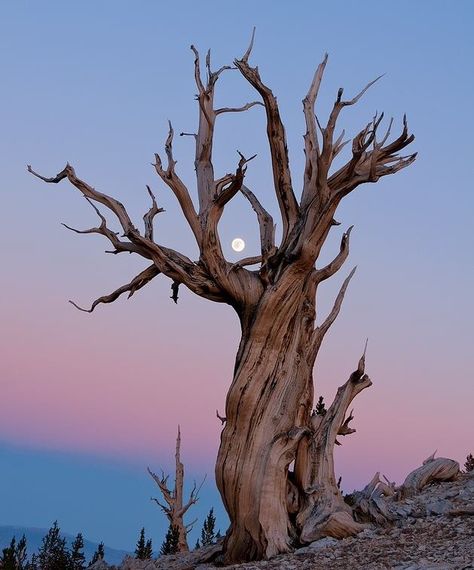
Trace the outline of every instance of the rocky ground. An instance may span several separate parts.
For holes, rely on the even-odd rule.
[[[403,570],[461,570],[474,569],[474,472],[462,475],[454,482],[437,483],[427,486],[419,495],[402,501],[391,500],[389,504],[390,511],[398,516],[397,520],[390,526],[367,529],[355,537],[341,540],[325,538],[297,550],[293,554],[276,557],[272,560],[229,566],[225,570],[334,570],[380,570],[384,569]],[[200,563],[205,553],[203,549],[184,556],[165,556],[153,561],[142,562],[131,559],[125,561],[119,570],[215,570],[215,565]]]

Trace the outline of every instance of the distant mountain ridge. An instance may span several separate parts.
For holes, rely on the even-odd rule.
[[[47,534],[48,529],[37,528],[33,527],[24,527],[0,525],[0,551],[9,545],[13,536],[18,541],[24,533],[27,541],[27,549],[28,557],[37,552],[41,546],[43,538]],[[120,564],[125,556],[131,553],[124,550],[114,549],[104,545],[105,553],[105,560],[110,564],[116,565]],[[84,553],[86,560],[86,564],[90,561],[99,544],[84,538]],[[68,547],[70,547],[75,537],[67,533],[60,532],[62,537],[66,538]]]

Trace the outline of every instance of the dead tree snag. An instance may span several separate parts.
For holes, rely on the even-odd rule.
[[[168,482],[169,476],[162,471],[160,477],[148,468],[146,469],[157,485],[161,493],[166,504],[155,498],[152,499],[162,510],[168,519],[171,527],[178,530],[178,552],[189,552],[189,547],[187,541],[187,533],[191,530],[197,519],[188,524],[184,524],[184,516],[190,507],[198,501],[199,497],[199,492],[204,481],[198,487],[194,484],[187,502],[183,503],[184,479],[184,467],[180,457],[181,437],[179,425],[176,443],[175,462],[175,479],[174,488],[170,489]]]
[[[260,99],[238,107],[214,108],[214,93],[217,82],[229,66],[213,71],[209,51],[202,71],[200,54],[192,45],[199,117],[197,132],[190,135],[195,139],[196,205],[177,171],[173,153],[174,132],[171,123],[165,145],[166,163],[156,154],[154,167],[160,179],[174,194],[197,242],[200,254],[197,263],[177,251],[157,243],[153,230],[153,217],[160,211],[150,190],[153,205],[144,217],[144,231],[137,229],[122,204],[81,180],[69,164],[53,178],[41,176],[28,167],[32,174],[51,184],[66,179],[93,204],[100,204],[117,217],[124,234],[120,237],[109,229],[100,212],[101,226],[85,231],[102,234],[113,244],[113,253],[133,252],[147,259],[151,265],[129,283],[92,303],[90,312],[100,303],[110,303],[126,291],[131,295],[160,274],[172,280],[172,300],[177,301],[179,284],[210,300],[233,306],[241,322],[241,338],[236,358],[234,377],[227,395],[221,441],[216,466],[216,481],[231,522],[224,544],[225,562],[237,562],[268,557],[289,551],[295,541],[306,541],[321,535],[344,536],[360,529],[342,500],[334,477],[333,450],[337,436],[352,433],[347,409],[354,397],[370,384],[362,362],[339,392],[324,418],[313,418],[313,366],[323,339],[339,312],[354,269],[347,276],[326,319],[316,320],[316,297],[319,284],[339,271],[348,257],[351,227],[343,234],[339,252],[329,264],[319,267],[319,253],[335,221],[334,216],[342,199],[362,184],[373,183],[412,164],[417,154],[398,154],[413,141],[404,116],[401,134],[391,138],[392,120],[382,133],[383,114],[376,114],[351,140],[335,133],[342,110],[355,105],[376,80],[369,83],[353,98],[343,99],[343,89],[339,89],[326,125],[321,124],[314,111],[328,56],[317,68],[302,106],[306,125],[304,144],[306,158],[301,198],[297,198],[290,170],[285,131],[275,95],[262,79],[259,69],[249,64],[254,38],[247,50],[234,64],[242,76],[254,89]],[[247,187],[245,177],[251,158],[240,154],[235,170],[217,177],[212,160],[215,122],[223,113],[258,112],[262,106],[265,112],[274,186],[282,227],[281,243],[275,242],[274,221],[258,199],[258,191]],[[240,192],[257,214],[261,243],[259,256],[230,263],[223,254],[217,226],[226,206]],[[347,160],[339,169],[332,168],[334,159],[349,143]],[[245,269],[248,264],[259,264],[256,270]]]

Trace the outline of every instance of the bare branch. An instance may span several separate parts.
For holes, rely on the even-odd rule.
[[[317,121],[314,108],[317,97],[328,58],[328,54],[326,53],[322,62],[318,65],[306,97],[303,100],[303,107],[306,125],[306,133],[304,136],[306,161],[304,179],[304,184],[302,202],[303,207],[308,203],[315,191],[314,185],[318,166],[317,163],[320,151],[317,130]]]
[[[257,105],[261,106],[265,106],[259,101],[253,101],[255,102],[248,103],[241,107],[226,107],[215,110],[215,114],[216,116],[220,114],[227,113],[237,113],[246,111],[251,108]]]
[[[173,156],[172,146],[174,135],[174,131],[171,122],[172,121],[168,121],[169,129],[168,135],[165,144],[165,152],[167,156],[168,162],[167,173],[168,177],[174,169],[176,162]]]
[[[339,435],[345,436],[356,432],[356,429],[349,427],[349,423],[354,419],[353,412],[353,410],[351,410],[349,416],[345,419],[343,423],[340,427],[337,433]]]
[[[217,409],[216,410],[216,417],[220,420],[222,425],[224,425],[227,420],[227,418],[220,415]]]
[[[313,348],[317,351],[325,335],[337,317],[340,311],[347,287],[356,270],[355,266],[344,281],[335,300],[332,310],[323,323],[314,330],[312,340]]]
[[[330,277],[336,273],[342,266],[347,258],[349,254],[349,242],[350,234],[354,226],[350,226],[347,231],[343,234],[340,246],[340,250],[338,254],[328,265],[321,269],[315,272],[315,278],[318,283]]]
[[[96,190],[80,179],[76,175],[73,167],[68,163],[62,171],[52,178],[47,178],[38,174],[28,165],[28,171],[35,176],[48,183],[58,183],[66,178],[78,189],[81,191],[84,196],[90,199],[103,204],[116,215],[123,229],[125,236],[129,237],[129,234],[138,231],[134,226],[129,216],[124,207],[120,202],[113,198]]]
[[[436,449],[433,453],[422,462],[422,465],[426,465],[426,464],[431,462],[434,461],[437,451]]]
[[[165,507],[156,499],[154,499],[163,509],[163,510],[167,509],[168,511],[172,508],[174,499],[172,491],[168,489],[167,483],[168,479],[168,476],[164,476],[164,474],[160,477],[153,472],[147,467],[148,472],[158,486],[164,498],[167,503],[169,508]]]
[[[328,187],[326,182],[329,170],[334,156],[341,150],[340,141],[336,144],[333,143],[333,136],[339,114],[344,107],[356,104],[369,88],[383,76],[381,75],[366,85],[353,99],[346,101],[342,101],[343,90],[341,87],[338,91],[337,96],[328,120],[326,127],[322,129],[323,135],[323,147],[318,162],[318,182],[319,190],[326,195]]]
[[[151,500],[155,502],[163,511],[168,518],[170,517],[170,508],[165,505],[162,503],[156,498],[152,497]]]
[[[195,519],[189,523],[185,525],[185,528],[187,533],[191,531],[193,528],[198,519],[197,518]]]
[[[264,260],[275,251],[275,227],[272,216],[268,212],[261,204],[255,195],[246,185],[242,184],[240,190],[250,203],[257,216],[260,232],[260,237],[262,257]]]
[[[168,165],[166,170],[163,169],[161,159],[159,155],[155,153],[155,162],[154,166],[157,173],[163,181],[172,191],[177,199],[183,213],[195,237],[198,244],[200,244],[201,238],[201,229],[198,217],[189,193],[188,189],[177,174],[175,170],[176,161],[174,161],[172,149],[173,137],[174,133],[172,127],[171,122],[169,122],[169,130],[165,145],[165,150],[168,160]]]
[[[414,135],[409,135],[406,117],[403,118],[403,129],[401,135],[391,143],[384,146],[391,132],[393,119],[390,120],[387,130],[381,141],[377,142],[377,132],[383,117],[383,113],[378,117],[374,117],[373,121],[355,136],[352,142],[352,159],[328,179],[327,184],[335,200],[339,200],[361,184],[368,182],[375,182],[382,176],[392,174],[408,166],[415,160],[417,153],[406,156],[400,156],[396,154],[414,140]]]
[[[147,213],[143,217],[145,228],[145,237],[151,241],[153,241],[153,220],[156,214],[166,211],[162,208],[158,208],[155,197],[148,184],[146,187],[149,194],[152,200],[152,205]]]
[[[357,374],[361,377],[364,375],[365,371],[365,362],[367,349],[368,343],[368,339],[367,337],[365,344],[363,353],[358,363]]]
[[[197,503],[199,499],[199,494],[204,483],[208,475],[205,475],[199,486],[196,486],[195,480],[192,488],[188,502],[185,504],[179,512],[182,517],[192,505]]]
[[[29,166],[28,170],[36,176],[48,182],[57,183],[65,178],[69,179],[71,183],[79,189],[86,198],[103,204],[115,214],[119,220],[124,231],[124,236],[131,240],[131,245],[116,240],[116,235],[112,232],[98,232],[108,236],[118,251],[129,251],[138,253],[144,257],[153,261],[161,273],[174,280],[183,283],[195,293],[205,298],[221,302],[225,300],[221,289],[207,272],[205,267],[196,264],[182,254],[172,249],[160,245],[141,235],[139,231],[134,227],[124,207],[121,203],[105,194],[99,192],[77,177],[72,167],[68,164],[57,176],[49,179],[37,174]],[[196,218],[197,229],[200,233],[199,223]]]
[[[100,297],[94,301],[89,309],[84,309],[71,300],[69,302],[75,307],[81,311],[85,312],[92,313],[97,305],[103,303],[105,304],[114,302],[118,298],[124,293],[129,292],[127,298],[130,298],[133,294],[144,286],[160,273],[158,268],[153,264],[145,269],[127,284],[120,287],[110,294]]]
[[[385,76],[385,74],[381,74],[381,75],[377,77],[366,85],[354,98],[348,101],[341,101],[342,106],[346,106],[353,105],[358,102],[368,89],[383,77]],[[342,96],[342,92],[341,90],[341,94]]]
[[[147,251],[132,243],[121,241],[118,237],[118,233],[113,231],[107,227],[106,218],[101,213],[95,205],[89,198],[85,197],[86,200],[98,215],[101,220],[100,226],[84,230],[79,230],[64,223],[61,224],[66,228],[78,234],[92,234],[96,233],[105,236],[111,242],[115,249],[112,251],[106,251],[106,253],[111,253],[116,254],[124,252],[133,253],[137,253],[146,258],[151,260],[151,256],[147,252]]]
[[[236,68],[232,66],[226,65],[224,65],[216,71],[211,73],[211,77],[212,77],[214,82],[215,82],[222,72],[229,70],[236,70]]]
[[[247,62],[253,48],[255,38],[256,28],[254,25],[252,32],[251,40],[246,52],[245,53],[242,58],[242,61],[246,63]]]
[[[248,65],[248,60],[253,44],[254,35],[253,34],[251,44],[241,60],[235,60],[235,65],[247,80],[261,95],[265,106],[267,117],[267,133],[272,161],[274,183],[283,223],[283,243],[299,217],[299,207],[293,191],[291,178],[285,132],[280,116],[278,105],[275,97],[270,89],[262,82],[257,68],[253,68]]]
[[[198,88],[199,93],[203,93],[205,90],[204,86],[202,82],[200,70],[200,62],[199,53],[197,49],[196,49],[194,45],[191,45],[190,48],[193,52],[195,56],[195,81]]]
[[[245,258],[244,258],[235,263],[230,267],[228,271],[233,271],[237,269],[243,268],[243,267],[262,263],[262,256],[250,256]]]
[[[237,151],[240,157],[240,159],[236,171],[234,175],[227,175],[217,183],[221,182],[230,176],[230,183],[217,194],[214,199],[214,205],[218,207],[220,210],[241,190],[246,171],[246,164],[255,158],[256,154],[247,159],[240,151]]]

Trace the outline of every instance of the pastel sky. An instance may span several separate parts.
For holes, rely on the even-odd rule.
[[[122,200],[138,225],[149,205],[144,185],[150,184],[166,212],[156,218],[156,240],[196,257],[195,247],[171,194],[159,182],[150,165],[154,152],[162,152],[169,117],[178,132],[196,129],[191,42],[203,52],[211,47],[216,68],[229,63],[245,51],[253,25],[258,31],[252,59],[277,96],[286,128],[295,182],[302,182],[303,117],[301,102],[317,64],[328,51],[329,63],[317,110],[324,119],[340,85],[351,95],[380,73],[387,73],[359,105],[343,114],[339,123],[352,135],[379,110],[394,118],[397,129],[406,111],[419,156],[414,166],[378,184],[359,188],[339,209],[339,222],[323,253],[326,260],[336,251],[342,230],[354,224],[350,258],[339,276],[321,290],[318,313],[323,319],[341,282],[353,265],[359,266],[342,311],[323,348],[315,372],[316,392],[329,401],[357,363],[366,337],[370,337],[366,369],[375,384],[355,401],[355,435],[346,439],[335,457],[345,491],[362,486],[378,469],[397,481],[434,451],[461,461],[473,450],[472,293],[474,289],[473,249],[472,69],[474,4],[469,1],[330,2],[310,1],[143,1],[103,0],[29,2],[20,0],[0,2],[0,184],[1,280],[0,311],[0,524],[48,527],[57,518],[63,529],[131,549],[143,524],[160,544],[167,523],[148,499],[155,492],[144,467],[171,468],[177,423],[182,427],[184,459],[191,479],[208,475],[197,514],[201,519],[213,504],[223,531],[226,523],[212,476],[221,427],[214,410],[223,410],[239,336],[238,322],[230,307],[209,303],[182,289],[178,306],[170,300],[170,282],[158,278],[131,299],[100,307],[91,316],[73,309],[68,298],[83,305],[127,282],[146,265],[139,258],[104,255],[108,245],[101,236],[79,236],[61,227],[60,221],[81,229],[97,225],[95,213],[70,185],[47,186],[26,173],[26,163],[48,176],[57,173],[68,160],[89,184]],[[222,117],[215,139],[215,166],[219,175],[234,169],[239,151],[258,157],[249,165],[248,184],[277,218],[262,110],[257,107],[244,114]],[[237,259],[229,247],[232,237],[244,237],[249,256],[258,250],[258,229],[248,204],[238,197],[222,219],[221,234],[229,259]],[[223,75],[217,90],[218,105],[238,106],[256,97],[236,71]],[[193,188],[193,140],[177,137],[175,151],[181,177]]]

